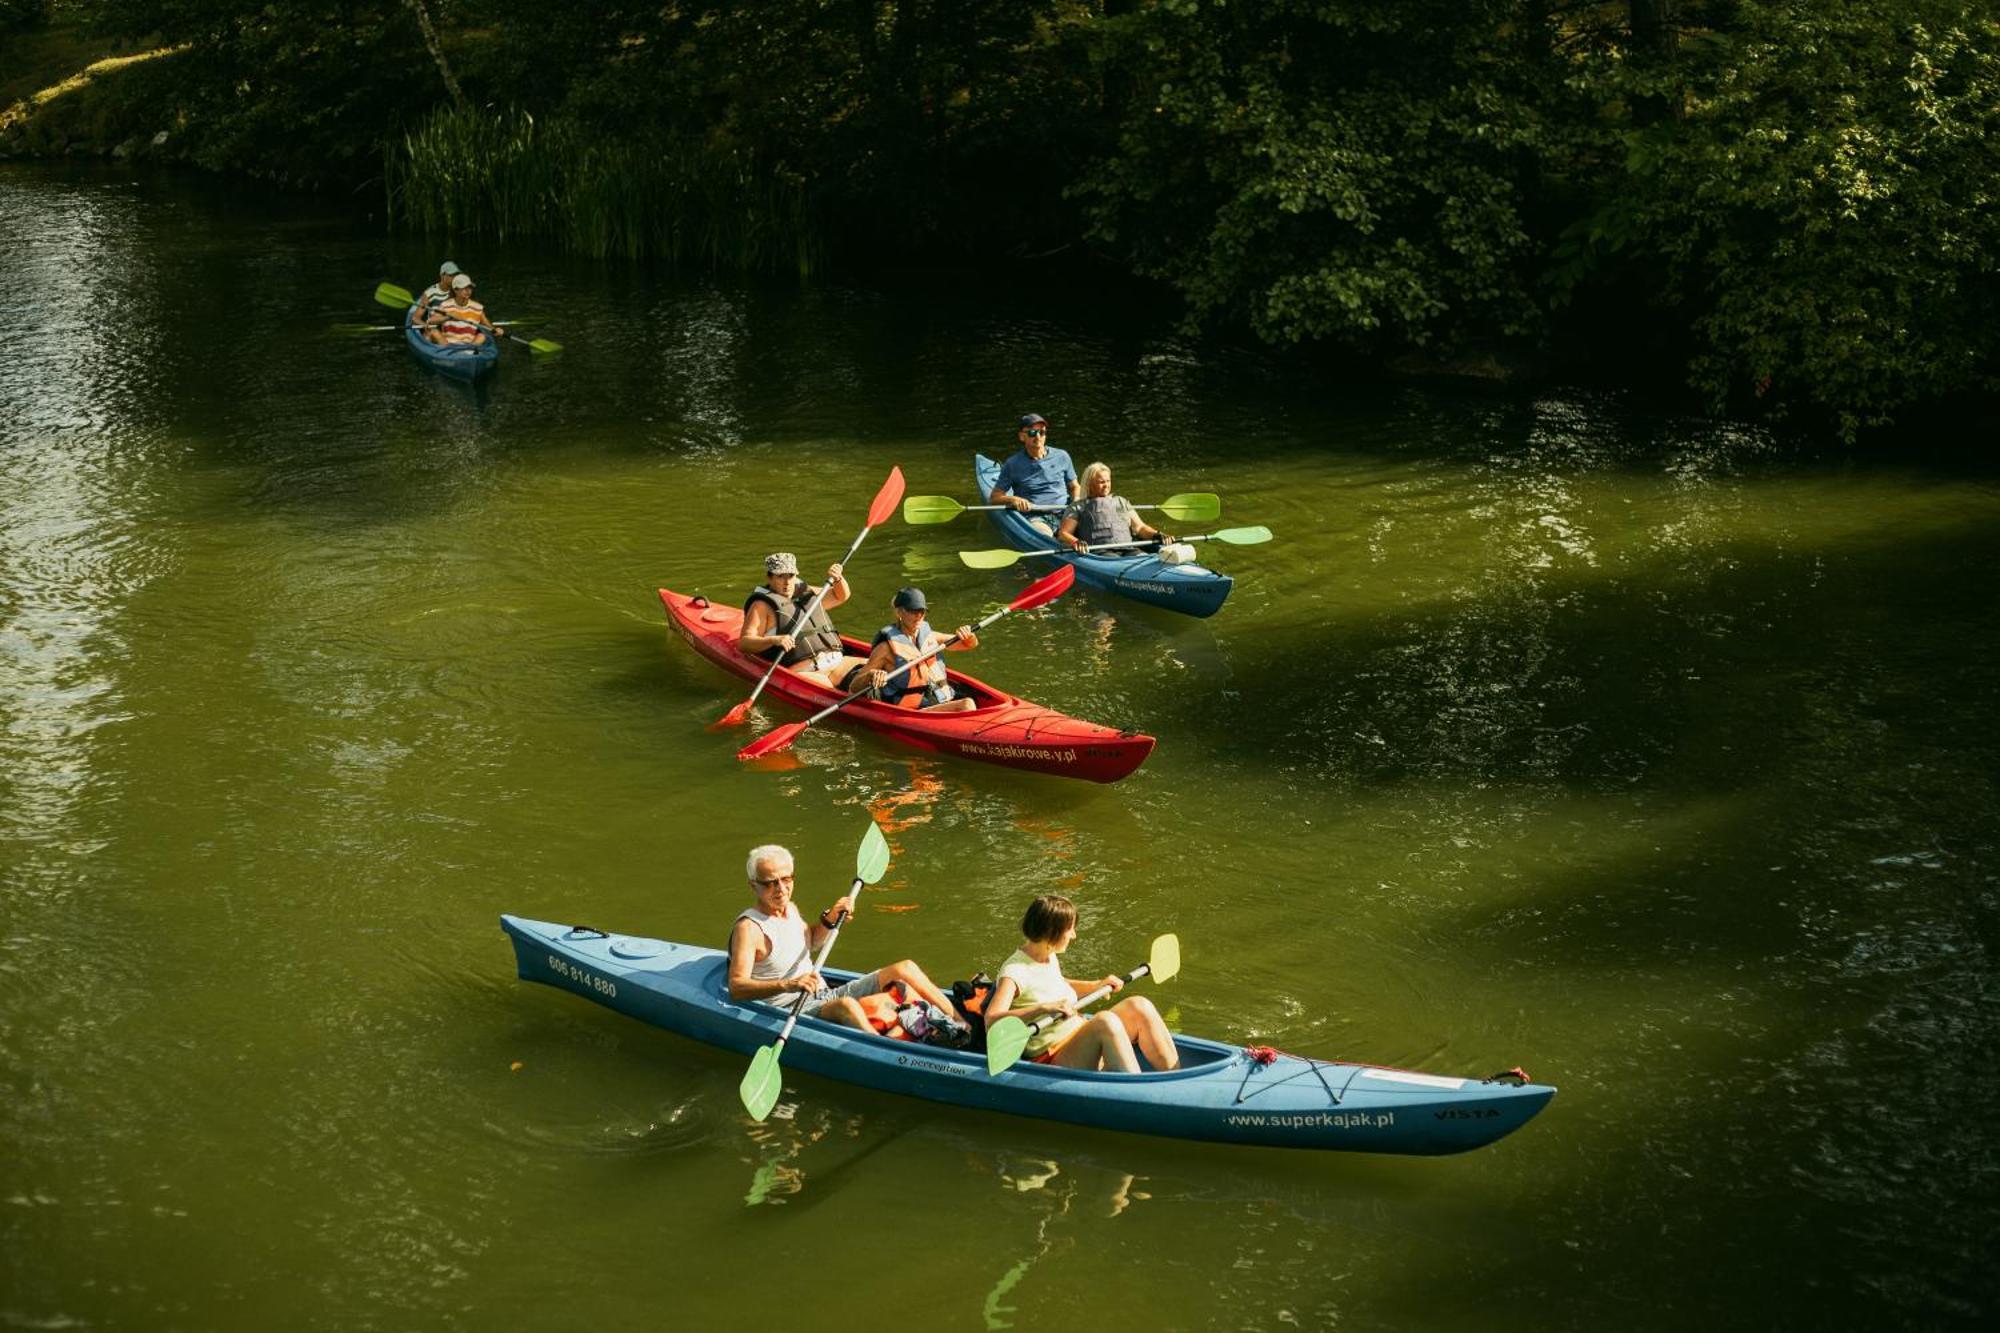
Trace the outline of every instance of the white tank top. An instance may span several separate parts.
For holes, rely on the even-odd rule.
[[[1002,965],[995,980],[1013,980],[1017,988],[1016,1007],[1054,1002],[1065,998],[1076,999],[1076,993],[1063,976],[1058,955],[1052,955],[1046,963],[1038,963],[1022,949],[1017,949]],[[1025,1048],[1027,1055],[1036,1055],[1067,1040],[1085,1022],[1082,1017],[1055,1018],[1050,1016],[1048,1026],[1030,1038]]]
[[[754,980],[765,981],[785,980],[799,975],[810,969],[810,940],[805,922],[795,905],[788,905],[786,917],[774,917],[754,907],[740,912],[736,920],[749,920],[759,928],[767,940],[768,952],[754,964],[751,975]]]

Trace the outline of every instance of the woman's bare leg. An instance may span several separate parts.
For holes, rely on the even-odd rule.
[[[1178,1051],[1167,1028],[1150,999],[1136,995],[1120,1002],[1108,1012],[1120,1020],[1123,1029],[1132,1043],[1138,1046],[1153,1069],[1163,1071],[1179,1068]]]
[[[1118,1072],[1138,1072],[1138,1062],[1123,1023],[1109,1012],[1094,1017],[1056,1052],[1054,1063],[1065,1068],[1094,1069],[1103,1068]]]

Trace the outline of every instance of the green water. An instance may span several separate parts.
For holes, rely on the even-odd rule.
[[[842,1327],[1448,1328],[1929,1327],[1981,1323],[1996,1307],[1996,745],[2000,484],[1953,455],[1872,461],[1568,391],[1516,399],[1324,380],[1297,364],[1174,336],[1168,316],[1118,293],[944,274],[802,292],[460,247],[495,313],[541,315],[564,357],[513,360],[476,392],[420,368],[391,334],[336,337],[380,279],[415,284],[444,252],[204,179],[4,168],[0,187],[0,1326],[212,1329]],[[1061,887],[1083,907],[1072,972],[1132,967],[1155,932],[1178,931],[1187,961],[1156,999],[1178,1028],[1307,1052],[1477,1076],[1518,1063],[1562,1093],[1516,1136],[1463,1158],[1405,1160],[1188,1145],[977,1114],[798,1077],[762,1127],[736,1101],[744,1062],[515,977],[500,911],[716,944],[747,895],[739,867],[753,842],[794,847],[807,911],[838,893],[871,814],[897,853],[834,961],[915,957],[940,977],[997,965],[1029,896]],[[656,587],[740,598],[770,548],[835,559],[891,464],[920,492],[969,498],[971,453],[1002,448],[1031,408],[1080,463],[1104,457],[1134,499],[1214,489],[1229,523],[1270,525],[1274,543],[1214,554],[1240,585],[1221,616],[1200,623],[1083,594],[993,628],[967,669],[1045,704],[1161,738],[1136,776],[1106,788],[927,757],[839,725],[814,729],[788,767],[741,766],[709,724],[745,692],[666,630]],[[856,557],[850,631],[872,629],[895,585],[917,580],[952,624],[1003,603],[1027,576],[962,569],[950,552],[994,543],[971,515],[947,527],[885,526]]]

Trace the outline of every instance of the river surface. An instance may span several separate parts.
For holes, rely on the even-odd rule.
[[[234,1329],[821,1327],[1271,1329],[1927,1328],[1984,1323],[2000,1291],[2000,1004],[1995,775],[2000,772],[2000,489],[1985,440],[1872,459],[1575,391],[1505,396],[1323,378],[1295,361],[1176,335],[1170,312],[1076,285],[938,275],[805,289],[575,263],[533,249],[392,239],[317,206],[191,177],[6,166],[0,189],[0,1327]],[[797,1075],[763,1126],[737,1100],[745,1061],[516,977],[501,911],[717,945],[748,895],[740,867],[752,843],[790,844],[808,912],[841,892],[871,816],[896,850],[833,961],[917,959],[940,978],[998,966],[1031,895],[1066,890],[1083,913],[1071,974],[1131,968],[1162,930],[1181,936],[1182,975],[1150,992],[1179,1029],[1303,1052],[1477,1076],[1518,1064],[1562,1091],[1538,1121],[1471,1155],[1422,1160],[1194,1145],[962,1111]],[[1079,464],[1103,457],[1131,499],[1216,490],[1228,524],[1268,524],[1275,542],[1210,552],[1240,585],[1219,617],[1198,622],[1081,592],[993,627],[967,669],[1044,704],[1160,737],[1140,772],[1108,788],[924,755],[834,723],[807,734],[788,763],[740,764],[712,722],[746,692],[667,631],[657,587],[738,600],[777,547],[820,569],[847,546],[892,464],[918,493],[969,496],[972,453],[1005,450],[1024,410],[1042,411]],[[478,274],[495,313],[540,316],[563,356],[511,358],[475,392],[416,364],[370,303],[378,280],[414,285],[447,253]],[[998,543],[977,514],[941,527],[881,527],[855,557],[851,632],[880,624],[895,586],[918,580],[946,625],[998,607],[1030,574],[964,569],[951,553]]]

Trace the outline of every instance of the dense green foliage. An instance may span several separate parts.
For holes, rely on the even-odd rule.
[[[390,148],[385,168],[392,219],[430,232],[469,235],[552,237],[571,250],[596,257],[618,255],[750,270],[791,268],[805,276],[820,264],[819,235],[809,222],[803,184],[762,169],[748,154],[689,138],[661,144],[642,134],[614,138],[593,133],[572,117],[539,122],[526,112],[495,113],[471,108],[442,110]]]
[[[1994,383],[2000,370],[2000,50],[1994,20],[1944,0],[1847,0],[1837,5],[1788,0],[1744,0],[1733,7],[1730,31],[1690,43],[1673,73],[1686,101],[1681,118],[1623,134],[1623,171],[1600,184],[1599,237],[1661,267],[1656,302],[1692,324],[1692,380],[1718,404],[1747,393],[1815,404],[1850,428],[1889,420],[1903,406]]]
[[[1322,343],[1373,356],[1504,344],[1547,347],[1621,375],[1680,379],[1718,407],[1824,415],[1851,431],[1909,408],[2000,388],[2000,229],[1992,204],[2000,162],[2000,28],[1990,7],[1959,0],[1399,0],[653,0],[265,0],[103,0],[97,20],[108,31],[192,43],[163,92],[196,160],[307,180],[361,182],[381,170],[398,220],[431,229],[548,235],[582,252],[809,271],[826,252],[853,262],[916,254],[984,260],[1081,251],[1179,290],[1193,322],[1239,324],[1276,343]]]
[[[45,23],[49,16],[49,0],[0,0],[0,33],[15,32]]]

